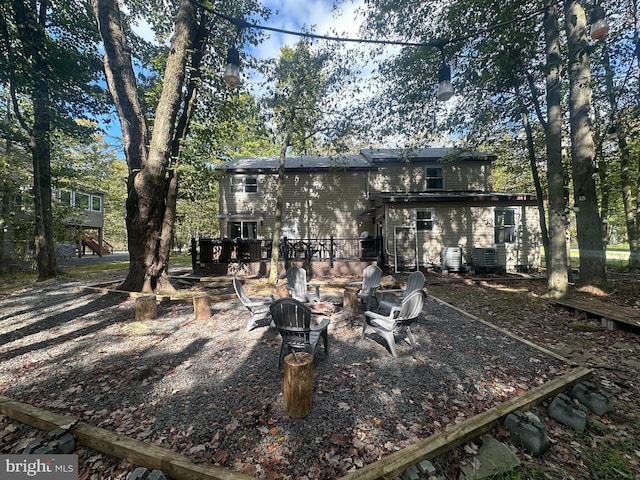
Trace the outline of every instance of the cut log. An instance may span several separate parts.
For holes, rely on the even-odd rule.
[[[360,287],[350,286],[346,286],[344,290],[343,307],[349,308],[354,312],[358,312],[359,303],[358,294]]]
[[[196,320],[205,320],[211,318],[211,301],[209,295],[200,295],[193,298],[194,311]]]
[[[155,295],[145,295],[136,299],[135,306],[136,310],[135,315],[135,321],[141,321],[154,319],[156,318],[157,308],[156,299]]]
[[[284,359],[284,385],[283,387],[285,412],[291,417],[296,418],[304,418],[311,412],[312,394],[313,366],[313,356],[305,352],[286,355]]]

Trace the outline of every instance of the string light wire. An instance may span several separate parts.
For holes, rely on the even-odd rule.
[[[288,35],[329,41],[357,43],[401,46],[408,47],[425,47],[436,48],[442,50],[446,45],[461,42],[490,32],[511,24],[529,19],[544,13],[550,7],[556,5],[561,4],[563,0],[557,0],[552,4],[537,9],[525,15],[491,25],[483,29],[461,36],[450,39],[440,39],[424,42],[413,42],[396,40],[382,39],[353,38],[336,36],[323,35],[306,32],[294,31],[247,22],[247,21],[221,13],[197,0],[189,0],[195,5],[205,10],[218,17],[228,21],[239,29],[254,29],[268,31]]]

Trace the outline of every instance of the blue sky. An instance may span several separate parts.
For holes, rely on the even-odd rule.
[[[271,18],[263,25],[296,32],[313,28],[314,33],[321,35],[335,35],[355,38],[359,36],[359,29],[362,19],[357,14],[357,9],[363,4],[363,0],[346,1],[338,7],[334,9],[334,2],[330,0],[267,0],[262,2],[264,6],[270,8],[273,12]],[[297,42],[298,37],[290,35],[284,35],[268,31],[269,36],[267,40],[257,47],[254,53],[261,58],[277,58],[281,47],[286,44],[291,45]]]

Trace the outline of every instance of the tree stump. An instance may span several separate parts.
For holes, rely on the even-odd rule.
[[[354,312],[358,312],[359,308],[359,304],[358,293],[361,287],[351,286],[346,286],[344,290],[343,307],[349,308]]]
[[[286,284],[279,284],[276,289],[278,298],[288,298],[289,296],[289,292],[286,287]]]
[[[193,297],[194,312],[196,320],[205,320],[210,318],[211,314],[211,303],[209,295],[201,295]]]
[[[285,412],[291,417],[296,418],[302,418],[308,416],[311,410],[312,396],[313,364],[313,356],[305,352],[286,355],[284,359],[284,385],[283,387]]]
[[[148,320],[156,318],[157,308],[155,295],[145,295],[136,299],[135,306],[136,310],[135,315],[135,321],[141,321]]]

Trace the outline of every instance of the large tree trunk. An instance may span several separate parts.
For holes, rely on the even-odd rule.
[[[44,22],[44,16],[36,17],[38,12],[33,9],[27,9],[21,0],[13,1],[16,23],[20,36],[23,40],[25,56],[31,59],[33,67],[33,80],[31,96],[33,108],[33,127],[28,129],[30,137],[30,148],[33,160],[33,165],[35,229],[34,233],[35,255],[38,271],[38,280],[43,281],[58,275],[58,269],[53,231],[51,179],[50,107],[47,63],[44,57],[47,51],[44,27],[39,22]],[[40,7],[46,10],[46,4]]]
[[[166,228],[165,220],[171,221],[171,214],[165,219],[168,188],[167,179],[167,169],[170,163],[175,122],[180,108],[186,68],[196,30],[196,7],[189,0],[181,0],[176,16],[174,33],[164,75],[162,92],[156,111],[153,134],[147,156],[145,139],[146,128],[135,89],[135,78],[116,0],[94,0],[94,8],[105,47],[105,68],[109,82],[109,87],[117,107],[123,130],[130,128],[130,138],[125,137],[125,150],[130,170],[127,205],[127,225],[130,260],[129,274],[121,287],[127,290],[153,292],[167,268],[168,256],[161,255],[166,235],[170,237],[171,227]],[[120,66],[124,71],[116,70]]]
[[[562,113],[560,105],[560,46],[556,3],[550,0],[545,0],[547,8],[544,21],[547,65],[546,90],[547,112],[547,125],[546,132],[549,215],[549,250],[545,252],[546,256],[548,287],[548,295],[553,298],[560,298],[566,295],[568,290],[567,249],[565,232],[567,224],[567,208],[564,192],[565,188],[561,146],[562,136]]]
[[[545,252],[549,252],[549,236],[546,219],[546,214],[544,204],[544,193],[540,179],[536,156],[535,145],[531,126],[527,112],[523,112],[521,116],[527,139],[527,148],[530,164],[532,174],[537,197],[537,204],[539,215],[539,220],[541,231],[543,247]],[[547,263],[546,267],[549,268]]]
[[[592,176],[594,172],[594,157],[595,153],[590,115],[591,101],[589,46],[587,38],[586,17],[583,7],[576,0],[566,0],[565,5],[566,26],[568,45],[569,73],[570,87],[569,104],[571,139],[571,162],[576,209],[577,235],[580,254],[580,267],[579,284],[606,288],[605,250],[600,228],[593,228],[601,225],[595,181]]]
[[[197,32],[192,44],[189,48],[191,55],[189,81],[185,97],[184,106],[177,124],[171,147],[171,163],[173,167],[168,170],[166,197],[166,203],[158,257],[159,262],[168,265],[174,232],[174,228],[177,210],[177,204],[179,184],[179,172],[177,168],[181,154],[181,145],[188,135],[190,124],[196,109],[196,101],[201,79],[201,69],[206,45],[208,41],[210,32],[210,17],[204,13],[200,18]],[[157,282],[157,291],[168,293],[176,290],[170,282],[166,268],[160,276]]]

